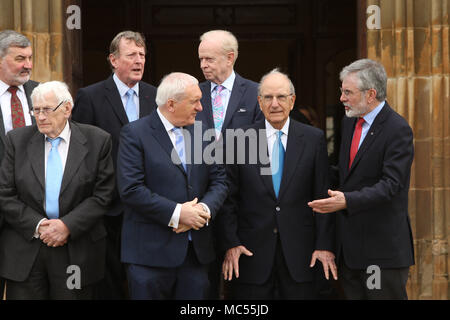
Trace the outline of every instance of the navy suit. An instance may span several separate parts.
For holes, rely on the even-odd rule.
[[[413,144],[413,133],[407,122],[386,103],[373,122],[357,153],[350,169],[348,168],[350,148],[356,119],[344,117],[342,127],[342,138],[339,163],[340,191],[344,192],[348,208],[337,215],[337,233],[338,259],[350,269],[366,271],[367,266],[376,265],[383,269],[391,269],[406,268],[414,264],[413,242],[410,221],[408,213],[408,194],[410,179],[410,171],[414,155]],[[392,299],[392,295],[383,298]]]
[[[261,285],[268,281],[275,266],[275,256],[282,251],[290,277],[297,282],[313,282],[315,275],[314,269],[309,267],[313,251],[318,250],[334,251],[334,215],[314,214],[307,204],[310,200],[325,197],[328,186],[328,161],[324,136],[321,130],[297,122],[291,119],[289,127],[282,179],[278,199],[275,194],[271,174],[261,175],[261,168],[270,169],[270,163],[264,164],[259,157],[256,163],[248,158],[255,154],[250,144],[258,147],[257,155],[267,154],[267,140],[265,133],[249,140],[245,147],[245,162],[241,164],[226,165],[230,188],[229,195],[224,204],[220,227],[221,233],[221,243],[226,250],[243,244],[254,256],[241,255],[239,261],[239,278],[232,280],[231,284],[238,283]],[[254,129],[259,132],[265,128],[265,122],[261,122],[245,129]],[[246,298],[255,298],[250,291]],[[237,151],[236,156],[243,156]]]
[[[192,200],[196,197],[209,207],[213,221],[226,196],[225,172],[223,168],[217,165],[195,164],[188,164],[186,173],[181,165],[174,164],[171,159],[173,145],[157,112],[131,123],[122,129],[118,157],[118,182],[119,192],[125,207],[122,236],[122,261],[128,264],[152,267],[173,268],[181,266],[186,258],[189,242],[187,232],[176,234],[168,225],[177,203],[182,203]],[[211,262],[215,256],[212,240],[212,229],[211,224],[196,231],[191,229],[192,239],[192,246],[199,263],[205,265]],[[132,298],[144,298],[138,294],[130,292]],[[186,128],[193,135],[193,125]],[[207,146],[203,143],[202,150]]]

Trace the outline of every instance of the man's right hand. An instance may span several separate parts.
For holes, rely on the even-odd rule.
[[[201,228],[206,224],[207,220],[211,218],[209,214],[203,210],[200,206],[196,207],[198,200],[196,197],[194,200],[187,202],[183,203],[181,208],[179,222],[181,224],[189,227],[195,230],[199,230]]]
[[[253,253],[244,246],[242,245],[235,247],[227,250],[224,261],[222,266],[222,270],[224,277],[224,279],[229,281],[232,280],[234,270],[235,277],[239,279],[239,259],[241,254],[244,254],[248,256],[253,256]]]

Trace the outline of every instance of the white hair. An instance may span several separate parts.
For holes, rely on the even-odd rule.
[[[59,103],[63,101],[69,102],[73,107],[73,99],[69,91],[68,86],[64,82],[56,81],[50,81],[43,83],[39,84],[33,91],[31,95],[31,100],[43,100],[43,96],[51,92],[53,92],[58,102]]]
[[[263,76],[260,81],[258,87],[258,95],[261,95],[261,88],[263,83],[266,79],[268,76],[276,74],[280,75],[286,78],[286,79],[289,83],[289,86],[290,94],[295,95],[295,88],[292,82],[288,76],[288,75],[282,72],[281,72],[279,68],[274,68],[274,69],[264,75]]]
[[[194,77],[188,74],[179,72],[174,72],[167,75],[162,79],[160,84],[157,89],[156,99],[156,103],[158,106],[162,106],[166,104],[169,99],[180,100],[182,99],[185,93],[186,88],[191,85],[198,85],[198,80]]]
[[[213,41],[216,40],[220,40],[222,48],[224,55],[228,54],[230,52],[234,52],[234,59],[233,64],[237,60],[238,54],[238,42],[235,36],[231,32],[224,30],[212,30],[202,34],[200,37],[200,41],[209,40]]]

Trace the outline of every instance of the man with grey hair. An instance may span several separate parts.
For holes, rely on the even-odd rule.
[[[150,115],[127,125],[122,129],[118,157],[118,170],[117,177],[119,192],[125,207],[122,237],[122,261],[127,264],[127,272],[130,295],[131,299],[205,299],[208,287],[207,265],[213,260],[215,255],[212,239],[211,223],[215,218],[226,196],[225,170],[221,166],[214,164],[206,164],[203,159],[194,163],[194,152],[200,151],[202,156],[206,144],[201,137],[195,140],[194,129],[195,116],[203,109],[200,101],[202,96],[197,79],[185,73],[172,73],[163,78],[157,92],[158,110]]]
[[[30,41],[24,35],[12,30],[5,30],[0,32],[0,132],[0,162],[3,157],[5,138],[6,133],[15,128],[33,124],[35,120],[28,114],[32,106],[30,95],[33,89],[37,86],[37,82],[30,80],[32,68],[32,50]],[[0,299],[2,298],[4,289],[3,280],[0,279]],[[0,233],[2,224],[2,216],[0,211]]]
[[[108,62],[112,69],[113,74],[107,79],[78,90],[73,113],[73,120],[79,122],[97,126],[111,134],[113,144],[112,153],[115,169],[116,167],[120,131],[123,125],[150,114],[156,109],[155,97],[156,93],[156,88],[142,80],[146,59],[147,49],[144,36],[138,32],[130,31],[124,31],[117,34],[111,42],[109,51]],[[97,291],[97,299],[122,299],[126,298],[125,272],[120,262],[120,235],[123,216],[123,206],[117,191],[116,191],[111,208],[104,218],[108,234],[106,273],[105,279],[101,283]]]
[[[264,118],[257,101],[257,83],[244,78],[234,71],[234,66],[238,56],[238,42],[236,38],[231,32],[224,30],[211,30],[201,35],[198,51],[200,66],[206,81],[201,83],[202,99],[203,111],[197,115],[197,120],[203,122],[207,127],[216,131],[216,137],[223,146],[223,150],[226,150],[226,129],[237,129],[263,120]],[[218,260],[211,265],[210,275],[211,285],[210,299],[219,299],[220,271],[223,255],[219,255]],[[223,152],[224,163],[227,154]]]
[[[342,138],[339,161],[339,190],[328,190],[329,198],[313,201],[309,204],[315,212],[322,213],[337,212],[337,249],[341,284],[346,299],[407,299],[406,286],[409,268],[414,262],[413,242],[408,207],[408,195],[410,179],[410,172],[414,154],[413,141],[413,133],[406,120],[393,110],[386,101],[387,76],[383,66],[378,62],[362,58],[343,68],[340,75],[342,83],[340,100],[344,104],[346,116],[342,124]]]
[[[337,272],[334,260],[334,216],[316,214],[307,206],[307,202],[325,195],[328,187],[328,163],[325,139],[322,131],[289,118],[296,97],[292,83],[286,75],[275,69],[263,77],[260,83],[258,100],[266,120],[244,128],[258,132],[257,138],[249,140],[244,149],[235,151],[235,160],[233,164],[227,164],[229,194],[224,204],[219,224],[221,244],[226,253],[223,265],[224,279],[230,281],[230,298],[235,299],[316,299],[316,275],[329,279],[331,273],[335,279]],[[269,162],[260,157],[256,163],[250,161],[252,146],[257,146],[259,155],[264,154],[269,156]],[[245,161],[237,162],[237,157],[242,157],[244,152]]]
[[[29,113],[36,118],[36,125],[16,129],[9,132],[6,137],[5,156],[0,169],[0,205],[6,222],[0,237],[0,275],[7,280],[6,299],[93,299],[93,285],[104,277],[106,234],[102,218],[111,202],[114,188],[114,175],[111,154],[111,136],[99,128],[70,121],[73,101],[67,87],[63,82],[52,81],[41,84],[35,88],[32,94],[33,108]]]

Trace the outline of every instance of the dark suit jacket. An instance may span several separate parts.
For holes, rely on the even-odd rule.
[[[365,269],[370,265],[377,265],[382,268],[397,268],[406,267],[414,264],[414,257],[411,228],[408,213],[408,192],[410,180],[410,170],[413,159],[413,134],[408,122],[390,108],[387,102],[375,119],[357,153],[350,169],[348,169],[350,148],[356,119],[344,117],[342,128],[342,139],[339,163],[340,190],[344,192],[348,208],[337,215],[337,238],[340,254],[342,249],[345,263],[352,269]]]
[[[168,225],[177,203],[182,203],[193,200],[196,196],[199,202],[205,203],[210,209],[213,221],[226,196],[227,189],[224,169],[218,165],[196,164],[188,164],[187,174],[181,165],[175,165],[171,159],[173,145],[156,111],[149,116],[131,123],[122,129],[118,158],[118,187],[125,209],[122,233],[122,262],[157,267],[176,267],[182,264],[186,256],[188,245],[188,232],[176,234]],[[191,230],[194,249],[201,264],[210,263],[214,258],[214,251],[211,239],[211,224],[197,231]],[[193,142],[190,156],[186,149],[187,163],[193,156],[194,144]],[[186,128],[192,135],[194,125]],[[201,151],[207,146],[204,142]]]
[[[307,204],[310,200],[325,197],[328,186],[328,164],[325,140],[321,130],[297,122],[291,119],[290,121],[283,173],[278,200],[275,195],[268,161],[267,138],[264,130],[245,144],[245,164],[227,165],[228,180],[230,191],[223,208],[220,227],[221,242],[224,250],[243,245],[253,253],[252,257],[241,255],[239,261],[239,278],[234,281],[256,284],[262,284],[267,280],[272,270],[277,240],[279,236],[288,268],[293,279],[299,282],[310,281],[314,279],[313,269],[309,267],[313,251],[318,250],[334,251],[334,215],[326,215],[314,214]],[[261,122],[244,129],[265,130],[265,122]],[[267,156],[266,165],[259,155],[257,161],[251,162],[248,157],[257,154]],[[261,168],[269,169],[269,175],[262,175]],[[257,149],[251,153],[250,145]],[[242,156],[242,152],[237,150],[236,155]]]
[[[105,239],[106,233],[101,219],[111,201],[114,184],[114,178],[111,154],[111,138],[107,133],[95,127],[71,122],[71,135],[69,149],[61,187],[59,203],[60,218],[71,231],[67,245],[70,263],[79,266],[81,270],[81,284],[85,285],[98,281],[103,277],[105,256]],[[41,245],[41,240],[33,238],[36,226],[41,219],[47,217],[44,210],[45,196],[45,169],[44,138],[35,125],[16,129],[9,132],[6,137],[6,150],[0,171],[0,205],[6,221],[0,237],[0,276],[16,281],[24,281],[28,276]]]
[[[222,130],[223,137],[225,138],[224,130],[240,128],[263,120],[264,117],[261,111],[257,100],[258,92],[258,83],[242,78],[237,72],[232,91],[227,108]],[[203,111],[197,114],[196,121],[202,121],[207,128],[214,128],[214,123],[212,111],[211,92],[211,81],[206,81],[199,84],[202,94],[201,102],[203,109]]]
[[[72,118],[75,121],[92,125],[99,127],[109,133],[112,138],[112,153],[114,168],[117,169],[117,157],[120,133],[122,126],[129,123],[119,92],[112,76],[107,79],[78,90],[73,109]],[[156,109],[156,88],[142,81],[139,84],[139,117],[141,118],[149,114]],[[123,213],[123,207],[116,189],[112,207],[108,214],[115,216]]]
[[[4,125],[3,116],[0,108],[0,163],[3,158],[5,147],[5,139],[6,135]],[[27,100],[29,108],[31,109],[32,107],[31,94],[33,90],[39,83],[31,80],[29,80],[23,85]],[[3,218],[1,213],[0,215],[0,230],[1,230],[3,223]],[[32,123],[35,124],[35,120],[34,117],[31,117]],[[0,290],[1,292],[1,287]]]

